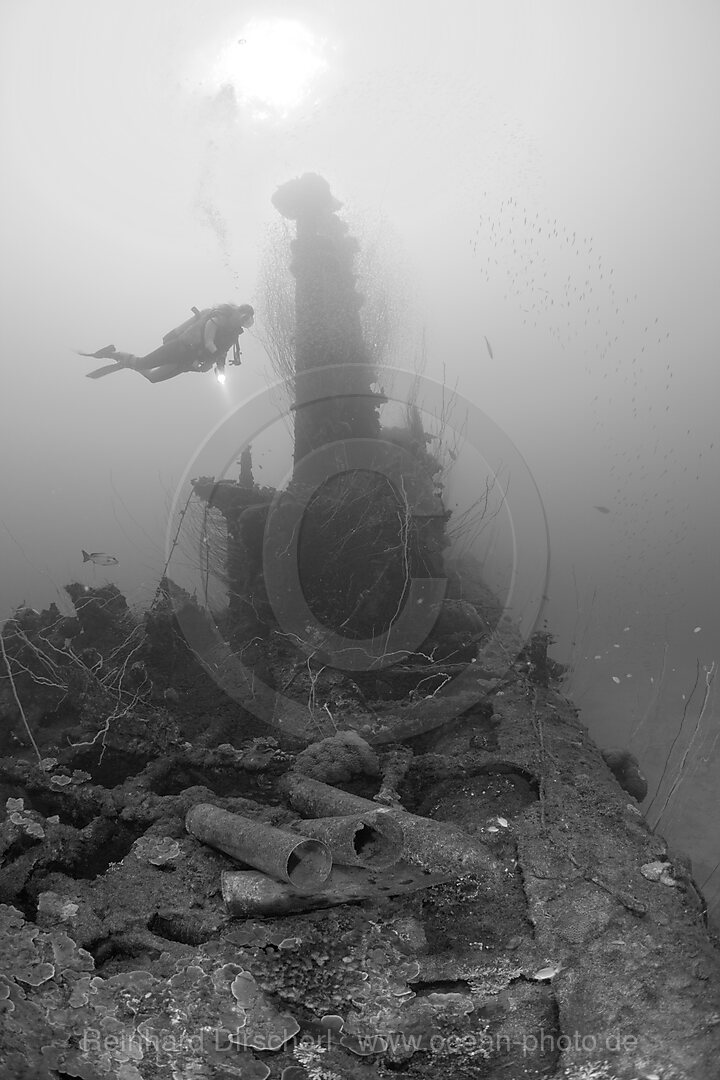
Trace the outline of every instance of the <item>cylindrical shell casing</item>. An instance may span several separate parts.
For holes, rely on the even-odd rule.
[[[401,857],[433,871],[461,874],[491,873],[497,871],[497,863],[487,847],[452,825],[391,808],[387,812],[387,817],[398,824],[403,834],[403,848]],[[295,811],[310,817],[353,815],[377,811],[377,804],[362,797],[341,790],[299,774],[286,774],[281,785]]]
[[[332,859],[329,849],[321,840],[309,838],[234,814],[210,804],[196,804],[188,811],[185,821],[187,831],[201,841],[221,850],[226,854],[302,891],[315,891],[322,887],[332,868]]]
[[[275,915],[312,908],[312,901],[309,894],[301,894],[286,883],[275,880],[262,873],[255,871],[223,871],[221,875],[221,892],[229,914],[235,917],[247,917],[257,915]]]
[[[399,863],[393,867],[383,870],[372,870],[364,867],[334,866],[330,877],[316,893],[300,892],[285,882],[278,882],[258,871],[251,870],[223,871],[221,875],[221,891],[229,914],[234,917],[245,918],[260,915],[278,915],[290,912],[310,911],[370,899],[383,903],[390,896],[411,893],[451,879],[453,875],[432,873],[406,863]]]
[[[393,820],[388,811],[379,808],[372,811],[339,816],[310,819],[293,822],[290,827],[304,835],[322,840],[330,850],[335,864],[381,869],[392,865],[399,860],[403,847],[403,832],[397,822]]]

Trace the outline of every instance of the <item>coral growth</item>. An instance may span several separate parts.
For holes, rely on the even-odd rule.
[[[358,775],[379,776],[380,770],[377,754],[363,738],[353,731],[343,731],[335,735],[311,744],[296,757],[295,770],[310,778],[321,780],[329,784],[341,784]]]
[[[63,931],[43,931],[26,923],[18,909],[2,905],[0,909],[0,1007],[3,1017],[0,1051],[8,1076],[31,1075],[38,1080],[50,1080],[55,1071],[85,1080],[115,1077],[125,1080],[206,1076],[221,1078],[267,1077],[269,1070],[252,1056],[250,1048],[277,1051],[299,1031],[295,1018],[276,1009],[248,972],[231,960],[236,951],[229,947],[224,953],[199,951],[179,960],[166,955],[154,974],[143,969],[124,971],[104,979],[94,973],[93,958]]]

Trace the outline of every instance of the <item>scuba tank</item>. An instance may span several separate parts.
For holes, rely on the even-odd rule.
[[[228,333],[227,327],[223,332],[220,345],[216,342],[216,361],[214,365],[216,376],[222,383],[225,379],[225,366],[227,353],[232,346],[232,364],[239,365],[241,356],[238,339],[244,325],[252,325],[253,308],[249,306],[221,305],[223,306],[200,310],[193,306],[193,316],[164,335],[163,344],[158,352],[168,348],[172,351],[176,349],[195,356],[192,366],[192,370],[205,371],[210,357],[204,342],[206,328],[209,321],[216,316],[230,314],[236,312],[243,317],[241,325]]]
[[[182,338],[190,345],[195,346],[201,345],[205,325],[215,312],[212,308],[200,310],[192,306],[193,315],[163,336],[163,344],[167,344]]]

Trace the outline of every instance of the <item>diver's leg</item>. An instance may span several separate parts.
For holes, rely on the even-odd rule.
[[[174,372],[178,369],[185,370],[190,367],[195,359],[194,350],[181,343],[174,341],[161,346],[145,356],[135,358],[132,365],[133,369],[142,372],[165,367],[171,368]]]
[[[132,364],[132,369],[142,373],[165,366],[162,357],[158,357],[159,350],[156,351],[143,357],[135,357]]]
[[[146,370],[135,368],[144,378],[153,383],[166,381],[181,373],[184,369],[175,365],[164,365],[150,370]]]

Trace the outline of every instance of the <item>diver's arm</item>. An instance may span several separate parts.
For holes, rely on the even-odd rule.
[[[213,356],[206,356],[195,363],[191,370],[202,373],[210,371],[217,360],[213,360]],[[216,351],[214,356],[218,358],[220,354]]]

